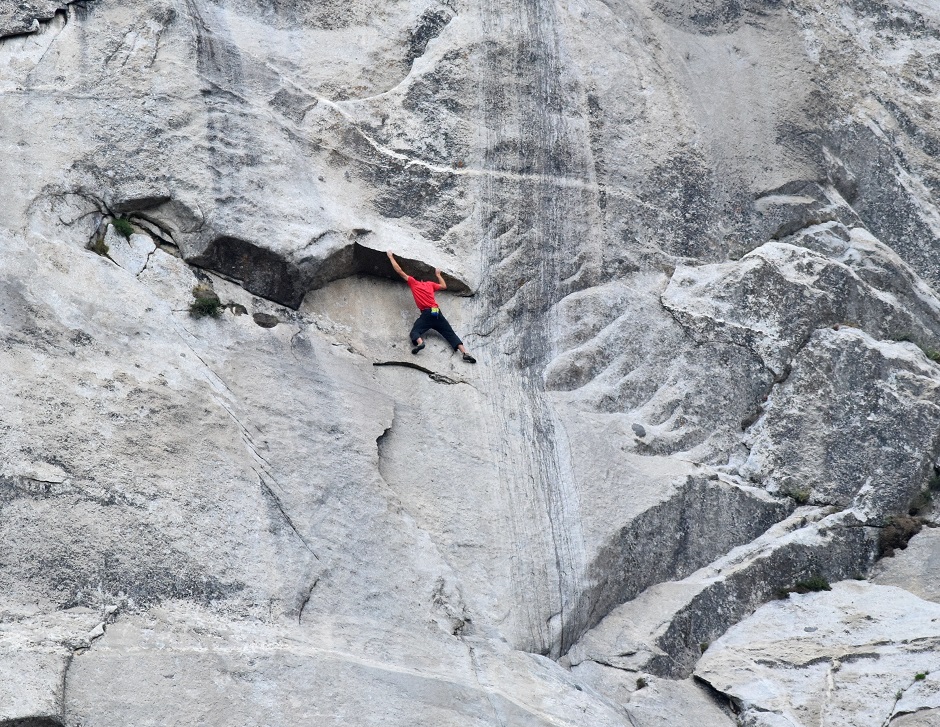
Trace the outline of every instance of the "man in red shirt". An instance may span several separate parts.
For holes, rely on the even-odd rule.
[[[469,353],[444,316],[436,302],[434,293],[447,287],[439,269],[434,269],[438,282],[417,280],[403,271],[397,262],[392,252],[388,250],[387,255],[396,273],[408,283],[416,304],[420,311],[420,315],[411,330],[410,337],[413,345],[412,353],[416,354],[424,348],[425,344],[422,337],[428,330],[433,329],[443,336],[453,348],[463,353],[463,360],[469,363],[476,363],[476,359]]]

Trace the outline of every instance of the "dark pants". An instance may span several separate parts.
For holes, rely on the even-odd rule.
[[[430,309],[422,309],[419,317],[414,324],[410,333],[410,338],[413,344],[416,344],[418,338],[423,338],[425,333],[431,329],[436,330],[455,350],[463,343],[454,331],[441,311],[436,316],[432,314]]]

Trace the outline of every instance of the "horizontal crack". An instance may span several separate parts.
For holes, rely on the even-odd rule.
[[[464,384],[469,383],[463,380],[451,378],[443,374],[438,373],[418,364],[405,361],[385,361],[383,362],[373,362],[373,366],[395,366],[415,369],[429,375],[432,380],[438,383],[449,384]]]
[[[617,665],[596,657],[585,659],[585,661],[589,661],[600,665],[609,668],[633,674],[641,673],[637,670]]]

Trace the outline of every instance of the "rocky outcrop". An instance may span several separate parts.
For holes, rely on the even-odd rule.
[[[696,675],[734,697],[745,723],[761,726],[818,724],[820,719],[832,725],[883,725],[930,724],[939,707],[936,679],[932,674],[937,668],[937,606],[896,588],[847,582],[833,587],[832,591],[796,596],[761,608],[748,623],[732,630],[709,648],[696,670]]]
[[[925,529],[910,540],[906,548],[879,562],[872,575],[872,582],[881,585],[898,586],[923,599],[940,603],[940,571],[936,568],[940,551],[940,529]]]
[[[37,2],[22,2],[18,0],[4,0],[0,5],[0,38],[21,35],[31,34],[41,32],[42,24],[53,20],[59,12],[64,14],[73,0],[63,0],[59,2],[51,2],[44,0]]]
[[[814,579],[839,580],[860,575],[868,571],[875,554],[875,535],[854,516],[841,514],[825,517],[823,512],[802,510],[796,513],[747,545],[734,550],[705,568],[672,583],[664,580],[615,610],[568,653],[567,661],[574,666],[590,661],[614,668],[675,678],[689,677],[701,654],[713,640],[761,604],[800,584]]]
[[[767,400],[765,414],[749,433],[753,445],[742,471],[774,490],[781,490],[801,500],[862,508],[873,521],[906,511],[917,495],[926,489],[940,445],[936,433],[940,427],[936,366],[913,344],[878,343],[856,329],[842,328],[836,332],[825,328],[815,333],[793,363],[790,378]]]
[[[648,0],[585,3],[325,0],[317,3],[187,0],[0,3],[0,171],[5,182],[0,223],[0,538],[0,723],[76,725],[207,723],[684,725],[762,723],[906,724],[937,711],[927,659],[935,585],[930,576],[939,426],[940,281],[936,97],[940,14],[920,0],[691,2]],[[417,357],[410,354],[411,297],[383,254],[390,248],[416,277],[444,270],[443,310],[480,363],[466,364],[435,336]],[[850,644],[839,613],[865,638]]]

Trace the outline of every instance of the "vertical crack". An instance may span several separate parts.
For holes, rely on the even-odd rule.
[[[465,641],[462,637],[458,636],[468,649],[471,667],[478,686],[485,696],[493,711],[496,720],[500,727],[507,727],[507,723],[502,714],[497,704],[491,691],[483,682],[481,678],[481,672],[482,668],[479,663],[474,647]]]
[[[64,722],[66,718],[66,696],[68,673],[74,659],[74,651],[70,650],[66,657],[65,664],[63,669],[60,688],[59,711],[59,716]]]
[[[159,247],[155,244],[153,250],[149,252],[142,268],[135,277],[139,278],[140,274],[146,271],[152,257],[156,252]]]
[[[318,575],[313,581],[309,587],[300,605],[298,612],[298,624],[299,626],[302,622],[303,613],[311,598],[314,590],[318,584],[320,579]]]

